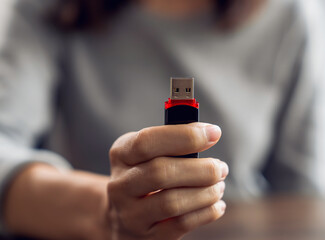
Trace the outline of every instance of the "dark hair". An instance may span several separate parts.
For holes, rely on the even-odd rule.
[[[65,30],[84,30],[97,28],[101,26],[106,22],[105,20],[112,17],[121,9],[131,1],[129,0],[59,0],[52,14],[51,18],[57,26]],[[239,23],[243,18],[248,9],[253,7],[249,5],[254,5],[261,0],[214,0],[215,4],[216,19],[219,26],[224,29],[228,29]]]

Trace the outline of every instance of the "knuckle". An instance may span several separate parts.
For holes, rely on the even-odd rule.
[[[197,128],[193,127],[189,127],[187,128],[186,137],[187,138],[186,140],[191,147],[191,148],[195,149],[199,149],[201,147],[202,143],[201,139],[198,134],[197,132]]]
[[[130,185],[130,181],[131,179],[126,175],[128,174],[122,174],[122,176],[114,177],[112,176],[110,180],[107,184],[107,191],[109,196],[116,196],[121,197],[122,195],[124,196],[127,191],[128,193],[129,188],[131,187]]]
[[[218,184],[214,185],[208,188],[208,193],[211,199],[216,200],[218,200],[220,193],[220,191],[218,185],[216,185]]]
[[[124,163],[127,163],[129,147],[130,138],[131,140],[135,134],[134,132],[130,132],[123,135],[116,140],[111,147],[109,151],[109,158],[112,164],[119,163],[119,161],[124,162],[122,161],[127,161]]]
[[[166,217],[171,217],[178,216],[180,211],[179,206],[177,199],[177,197],[175,193],[167,193],[162,197],[161,208],[161,209],[163,213]]]
[[[138,131],[135,137],[132,147],[136,154],[144,158],[146,158],[150,149],[149,142],[150,144],[150,133],[148,129],[143,129],[139,131]]]
[[[154,159],[154,160],[150,162],[146,171],[147,172],[146,175],[149,176],[149,181],[151,181],[151,183],[157,187],[162,188],[165,186],[167,177],[166,171],[167,171],[163,160],[159,158],[158,159]]]
[[[117,160],[117,158],[118,160],[121,154],[121,152],[119,148],[113,145],[109,151],[109,157],[112,162]]]
[[[107,188],[108,196],[114,196],[117,191],[118,193],[119,186],[120,185],[116,183],[118,182],[114,180],[110,180],[107,184]]]
[[[205,171],[207,179],[210,184],[216,184],[220,179],[220,171],[219,166],[215,159],[210,158],[206,160],[205,167]]]
[[[213,203],[217,202],[221,197],[221,193],[220,186],[217,184],[214,185],[210,187],[209,188],[209,193],[208,193]]]

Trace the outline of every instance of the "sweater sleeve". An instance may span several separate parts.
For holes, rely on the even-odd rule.
[[[298,35],[294,35],[295,39],[298,37],[304,38],[304,42],[301,46],[294,65],[289,83],[285,92],[282,105],[275,126],[276,130],[274,148],[265,173],[271,185],[271,190],[282,192],[299,192],[304,194],[325,196],[325,180],[323,172],[325,168],[325,143],[324,139],[325,135],[325,116],[324,112],[325,108],[325,90],[324,86],[325,78],[324,64],[325,60],[325,50],[323,42],[325,35],[322,25],[323,20],[322,8],[318,5],[316,1],[311,2],[301,1],[298,10],[303,18],[297,19],[299,25],[303,26],[300,30]]]
[[[57,154],[47,151],[35,149],[39,138],[44,135],[51,125],[51,121],[53,117],[53,106],[52,102],[57,83],[57,60],[59,49],[59,45],[57,40],[53,33],[43,26],[44,22],[39,19],[40,13],[45,6],[41,3],[46,1],[39,1],[26,0],[17,2],[6,9],[11,12],[11,14],[6,24],[2,24],[7,30],[1,32],[0,53],[0,233],[4,231],[3,217],[4,207],[4,199],[10,183],[19,172],[30,163],[39,162],[50,164],[60,169],[70,169],[70,164]]]

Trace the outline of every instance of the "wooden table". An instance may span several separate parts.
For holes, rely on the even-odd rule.
[[[292,197],[278,196],[242,203],[228,203],[226,214],[220,220],[199,229],[185,236],[183,240],[325,240],[325,200],[308,198],[309,197]]]
[[[225,216],[220,220],[199,229],[185,236],[183,240],[325,240],[325,200],[316,199],[304,197],[293,197],[277,196],[243,203],[227,203],[227,210]],[[19,240],[24,240],[27,238],[19,238]]]

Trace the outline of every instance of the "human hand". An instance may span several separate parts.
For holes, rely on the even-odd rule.
[[[109,209],[107,215],[110,231],[111,239],[131,240],[136,239],[179,239],[188,232],[200,226],[216,220],[224,214],[226,204],[221,200],[225,187],[224,180],[229,172],[226,164],[216,159],[208,158],[195,159],[170,157],[204,151],[216,144],[221,136],[221,131],[219,127],[212,125],[200,123],[193,123],[184,125],[172,125],[147,128],[140,131],[126,134],[119,138],[113,145],[110,151],[110,157],[112,173],[108,186]]]

